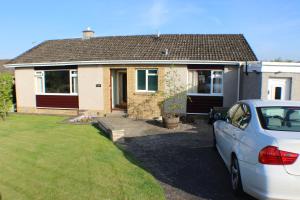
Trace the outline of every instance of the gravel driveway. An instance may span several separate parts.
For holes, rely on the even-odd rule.
[[[201,200],[205,199],[218,200],[253,199],[249,197],[237,198],[233,195],[230,185],[230,179],[229,174],[226,168],[218,154],[212,147],[212,134],[211,127],[205,124],[181,132],[175,131],[172,133],[160,132],[155,131],[148,130],[147,133],[140,136],[128,137],[121,144],[125,150],[131,153],[141,164],[148,171],[160,182],[165,191],[167,199],[174,200],[180,199],[195,200]]]

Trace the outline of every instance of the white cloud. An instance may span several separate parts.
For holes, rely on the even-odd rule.
[[[211,19],[210,20],[216,24],[217,25],[222,25],[223,24],[222,21],[217,17],[213,16],[209,18]]]
[[[168,21],[168,14],[169,12],[165,1],[163,0],[154,0],[152,4],[148,11],[148,12],[145,13],[145,22],[153,28],[158,29],[164,24]]]

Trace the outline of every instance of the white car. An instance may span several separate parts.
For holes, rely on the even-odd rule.
[[[300,160],[299,156],[300,152],[300,102],[282,101],[246,100],[239,102],[230,108],[225,118],[217,121],[213,124],[215,144],[218,151],[229,170],[231,174],[232,189],[237,194],[247,193],[259,199],[300,200]]]

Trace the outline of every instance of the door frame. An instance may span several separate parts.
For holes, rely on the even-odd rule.
[[[111,101],[110,103],[111,107],[111,111],[116,110],[127,110],[125,109],[116,108],[115,106],[119,104],[117,103],[120,103],[121,99],[120,93],[122,88],[122,79],[120,79],[120,75],[122,74],[126,74],[126,79],[128,79],[127,76],[127,68],[111,68],[110,71],[110,86],[111,84],[110,91],[110,97]],[[117,95],[115,99],[114,94],[116,94]],[[126,88],[126,92],[128,89],[129,88]],[[116,82],[113,80],[116,79]],[[115,86],[114,84],[115,82]],[[115,91],[116,90],[118,91]]]

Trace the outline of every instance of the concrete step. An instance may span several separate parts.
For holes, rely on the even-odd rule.
[[[110,139],[114,142],[122,142],[124,139],[125,134],[125,130],[123,129],[119,129],[113,126],[114,125],[106,121],[99,118],[97,121],[97,125]]]
[[[128,117],[128,115],[126,111],[122,110],[114,110],[110,113],[106,114],[106,117]]]

